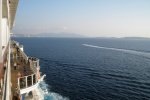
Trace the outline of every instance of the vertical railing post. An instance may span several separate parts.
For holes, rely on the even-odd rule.
[[[33,75],[35,74],[32,74],[32,86],[33,84]]]
[[[20,78],[18,78],[18,87],[20,90]]]
[[[26,89],[28,87],[27,78],[27,76],[25,76],[26,84]]]
[[[36,72],[35,76],[36,74],[36,84],[38,81],[38,76]]]
[[[35,67],[39,67],[39,58],[37,61],[37,66]]]

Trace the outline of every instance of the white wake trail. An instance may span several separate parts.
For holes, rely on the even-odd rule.
[[[69,100],[69,98],[61,96],[60,94],[53,92],[49,90],[48,89],[48,84],[44,83],[46,82],[44,81],[42,82],[41,82],[39,86],[35,91],[37,93],[39,100],[64,100]],[[38,100],[38,99],[35,98],[34,100]]]
[[[89,47],[101,49],[111,50],[116,51],[123,52],[136,55],[142,56],[150,58],[150,53],[143,52],[132,50],[124,49],[112,48],[106,47],[98,46],[87,44],[81,44],[87,47]]]

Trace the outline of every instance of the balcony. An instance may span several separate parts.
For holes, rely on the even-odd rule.
[[[12,91],[15,96],[18,91],[20,95],[21,94],[27,93],[35,89],[36,88],[37,88],[40,78],[40,72],[39,59],[34,57],[29,57],[25,54],[23,50],[23,46],[18,43],[19,42],[12,41],[11,44],[11,73],[12,87]]]

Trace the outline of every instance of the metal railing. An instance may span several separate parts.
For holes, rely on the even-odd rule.
[[[24,89],[29,87],[37,83],[38,81],[37,82],[37,78],[36,74],[32,74],[32,75],[25,76],[23,77],[19,77],[18,80],[18,88],[20,89]]]
[[[4,77],[4,81],[3,92],[2,100],[10,100],[11,96],[11,79],[10,75],[11,71],[10,73],[11,70],[10,65],[10,43],[8,43],[8,48],[7,59],[7,63]]]
[[[39,65],[39,59],[34,57],[29,57],[28,60],[29,61],[30,67],[32,70],[32,71],[36,73],[37,72],[37,68],[41,67]]]

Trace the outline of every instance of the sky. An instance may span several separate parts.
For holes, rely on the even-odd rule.
[[[50,33],[76,33],[84,36],[95,37],[150,37],[150,0],[20,0],[19,3],[18,7],[14,26],[13,33],[22,34],[29,34]]]

